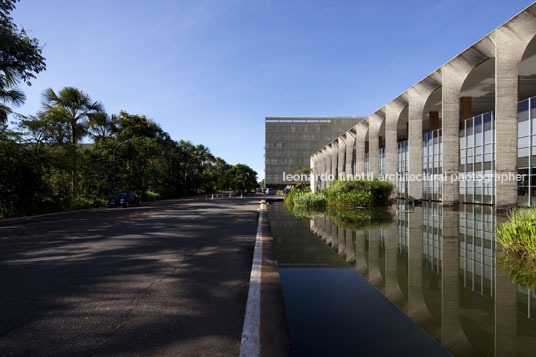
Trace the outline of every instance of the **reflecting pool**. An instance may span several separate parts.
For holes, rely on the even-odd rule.
[[[312,212],[293,209],[287,210],[281,202],[268,205],[268,210],[294,352],[295,356],[332,355],[423,355],[496,356],[536,356],[536,301],[533,265],[514,264],[504,257],[494,240],[495,226],[507,218],[495,213],[493,207],[477,205],[460,206],[457,210],[443,208],[434,202],[415,207],[399,204],[386,211],[344,211]]]

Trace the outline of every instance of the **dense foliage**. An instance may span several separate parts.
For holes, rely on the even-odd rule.
[[[299,189],[294,188],[289,192],[285,196],[285,203],[294,205],[298,207],[304,207],[308,209],[323,209],[326,205],[326,200],[323,194],[313,194],[309,188]]]
[[[349,208],[362,207],[387,206],[390,202],[390,197],[394,186],[388,182],[375,179],[376,180],[356,180],[348,181],[346,180],[332,181],[329,188],[317,194],[312,194],[309,188],[301,189],[292,189],[285,197],[286,204],[292,204],[309,208],[320,208],[325,206],[336,207],[345,207]]]
[[[30,81],[38,73],[45,69],[45,60],[42,54],[42,50],[37,39],[29,37],[24,29],[20,29],[14,22],[10,14],[15,9],[15,5],[18,0],[2,0],[0,3],[0,123],[6,123],[8,114],[12,111],[9,105],[19,105],[25,102],[25,97],[22,91],[18,88],[18,84],[22,81],[30,85]]]
[[[335,180],[330,183],[330,187],[321,193],[326,197],[328,205],[332,206],[347,207],[361,207],[384,206],[389,205],[393,186],[390,182],[376,179],[372,180]]]
[[[125,111],[111,116],[103,113],[101,104],[91,100],[87,94],[75,88],[64,88],[56,94],[52,89],[45,92],[43,108],[36,116],[22,117],[16,131],[10,130],[3,124],[0,129],[0,217],[7,217],[99,206],[114,193],[129,187],[141,194],[143,200],[161,199],[210,193],[227,189],[248,190],[257,188],[256,172],[244,164],[230,165],[220,158],[212,155],[207,147],[184,141],[174,141],[157,123],[142,115],[132,115]],[[94,144],[90,145],[77,143],[84,137],[93,138]]]
[[[510,213],[510,221],[497,228],[497,241],[510,253],[521,257],[526,256],[536,257],[536,208],[520,208],[518,209],[513,209]]]

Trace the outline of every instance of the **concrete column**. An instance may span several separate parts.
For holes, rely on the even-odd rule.
[[[423,150],[422,118],[425,99],[413,88],[409,90],[408,117],[409,128],[408,139],[408,175],[417,175],[422,174]],[[422,200],[422,182],[415,180],[409,180],[408,185],[409,197],[419,200]]]
[[[332,172],[332,167],[333,169],[332,162],[332,149],[331,145],[328,145],[326,148],[326,188],[329,188],[330,186],[330,180]]]
[[[379,148],[379,136],[380,128],[384,119],[384,117],[379,113],[375,113],[369,117],[369,171],[373,177],[377,177],[380,171]]]
[[[387,104],[385,108],[385,157],[386,163],[385,172],[387,176],[396,174],[397,166],[397,140],[398,142],[397,134],[398,120],[402,111],[407,105],[407,99],[404,97],[400,97]],[[392,193],[396,195],[396,192]]]
[[[363,175],[365,170],[365,144],[368,132],[367,124],[361,122],[355,126],[356,130],[356,145],[355,143],[356,166],[355,173],[358,175]]]
[[[495,170],[498,175],[517,175],[517,136],[518,102],[519,90],[518,86],[519,64],[527,44],[522,33],[517,33],[514,27],[506,26],[495,30],[496,50],[495,72],[496,76],[495,90],[495,137],[496,153]],[[495,192],[496,206],[502,208],[517,205],[517,183],[514,179],[495,183]]]
[[[329,161],[328,163],[327,147],[323,148],[321,154],[322,158],[321,160],[322,164],[322,168],[323,180],[322,178],[321,186],[322,190],[323,190],[327,188],[327,182],[328,166]]]
[[[318,184],[319,190],[322,190],[323,188],[322,174],[324,171],[324,166],[323,149],[319,150],[317,154],[318,158],[318,175],[319,173],[318,180]]]
[[[346,149],[345,138],[345,134],[344,134],[338,138],[338,169],[337,168],[338,174],[337,179],[344,179],[343,175],[345,172],[345,155]]]
[[[346,159],[345,172],[350,175],[354,175],[354,171],[353,164],[355,156],[355,133],[354,133],[350,131],[347,133],[345,146],[346,150]]]
[[[338,171],[338,146],[337,141],[336,141],[331,144],[331,166],[332,164],[331,171],[333,178],[331,179],[336,180],[338,175],[337,169]]]
[[[317,155],[313,154],[310,158],[310,188],[312,193],[316,193],[317,191],[316,174],[316,159]]]
[[[459,173],[459,132],[460,110],[460,91],[464,80],[468,73],[461,73],[452,65],[446,64],[442,70],[442,141],[443,145],[442,162],[442,173],[446,175],[446,179],[442,184],[442,201],[444,205],[448,205],[457,203],[459,199],[459,181],[450,179]]]

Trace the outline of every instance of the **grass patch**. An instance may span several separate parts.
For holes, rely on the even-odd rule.
[[[510,221],[497,228],[497,240],[505,249],[509,253],[520,257],[524,257],[528,256],[532,257],[536,257],[536,208],[518,208],[510,211],[509,215]]]

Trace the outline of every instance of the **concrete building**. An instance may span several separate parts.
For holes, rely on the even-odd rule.
[[[390,179],[396,184],[398,197],[420,200],[440,201],[447,205],[463,202],[495,205],[501,207],[536,204],[536,3],[521,12],[455,57],[358,124],[313,154],[310,160],[317,173],[337,174],[341,166],[337,160],[353,164],[344,168],[349,174],[402,174]],[[354,136],[356,141],[346,140],[344,157],[338,154],[340,140]],[[311,184],[314,191],[325,188],[329,183],[312,179]],[[498,175],[510,178],[502,182],[494,182]],[[518,174],[525,175],[522,181],[513,179]],[[423,174],[440,175],[423,178]],[[477,177],[466,178],[472,174],[481,175]],[[465,180],[460,180],[461,174],[466,175]]]
[[[266,187],[281,189],[290,184],[294,184],[297,182],[284,180],[283,173],[294,174],[298,168],[310,166],[310,155],[329,142],[335,139],[341,134],[366,118],[364,117],[265,117],[265,181]]]

